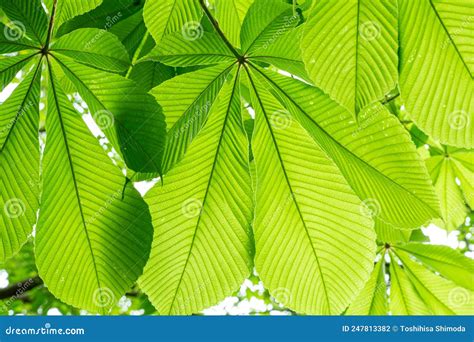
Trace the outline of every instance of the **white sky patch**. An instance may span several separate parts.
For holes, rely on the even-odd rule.
[[[137,182],[134,183],[135,188],[139,191],[142,196],[144,196],[159,180],[159,178],[151,181],[147,181]]]
[[[85,114],[81,116],[92,133],[95,137],[103,137],[104,135],[103,133],[90,114]]]
[[[47,315],[50,316],[61,316],[63,315],[60,311],[59,309],[55,308],[51,308],[47,311]]]
[[[443,245],[448,246],[452,248],[457,248],[459,244],[458,239],[459,232],[457,231],[447,232],[446,230],[439,227],[431,223],[428,227],[422,229],[423,233],[429,237],[431,243],[435,245]]]
[[[1,271],[0,269],[0,288],[6,288],[9,284],[8,277],[8,273],[7,271],[2,269]]]
[[[19,84],[20,83],[13,82],[6,86],[0,93],[0,103],[2,103],[6,101],[11,94],[16,88]]]

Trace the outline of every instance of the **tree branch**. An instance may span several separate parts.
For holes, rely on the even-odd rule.
[[[43,284],[43,282],[39,276],[34,276],[3,289],[0,289],[0,300],[4,299],[8,299],[14,297],[18,297],[30,290]]]
[[[227,46],[235,56],[241,63],[244,61],[244,57],[239,54],[232,44],[227,38],[223,32],[220,28],[219,25],[216,20],[212,15],[207,7],[205,3],[205,0],[199,0],[199,2],[203,10],[213,26],[221,38]]]
[[[43,53],[45,54],[49,48],[49,46],[52,34],[54,24],[55,14],[56,16],[57,2],[59,0],[54,0],[53,3],[50,21],[49,24],[46,42],[45,41],[45,45],[43,48]]]
[[[383,105],[387,104],[391,102],[399,97],[400,97],[400,93],[395,94],[390,96],[388,96],[382,101],[382,105]]]

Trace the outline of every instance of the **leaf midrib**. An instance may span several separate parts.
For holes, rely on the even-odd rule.
[[[461,60],[464,66],[468,73],[471,77],[471,79],[474,79],[474,74],[472,74],[464,58],[459,50],[457,45],[454,41],[438,12],[432,0],[429,0],[430,4],[430,5],[432,9],[436,15],[437,19],[443,28],[456,52]]]
[[[244,54],[245,55],[247,55],[255,44],[260,38],[267,30],[267,29],[273,25],[275,21],[277,21],[281,17],[288,12],[292,11],[292,9],[287,9],[282,12],[268,24],[262,29],[255,39],[253,39],[249,46],[246,50]]]
[[[76,197],[80,213],[82,225],[85,233],[91,255],[97,282],[98,288],[101,293],[103,291],[101,285],[95,257],[94,252],[92,246],[92,242],[90,238],[84,215],[78,187],[72,159],[71,152],[69,148],[69,144],[66,131],[64,125],[60,107],[59,102],[57,96],[56,87],[52,71],[52,67],[50,62],[47,57],[48,68],[55,104],[58,114],[58,118],[61,126],[61,130],[66,149],[71,173],[75,190]],[[101,312],[105,313],[104,307]]]
[[[288,187],[290,192],[301,222],[303,225],[313,253],[321,277],[321,281],[323,285],[324,291],[325,296],[329,313],[331,313],[330,306],[329,296],[324,277],[320,263],[319,258],[313,244],[309,231],[298,203],[296,199],[295,193],[292,188],[284,163],[281,156],[280,150],[272,129],[264,106],[259,95],[253,80],[247,67],[245,67],[248,77],[256,96],[263,113],[268,129],[272,138],[272,141],[276,150],[279,161]]]
[[[417,197],[410,190],[405,188],[401,185],[390,178],[368,163],[363,159],[354,154],[351,150],[348,149],[335,139],[322,127],[289,95],[276,83],[252,64],[249,64],[272,84],[294,104],[305,116],[323,132],[324,132],[329,139],[336,144],[342,149],[361,162],[369,168],[374,171],[392,184],[398,187],[403,190],[408,194],[413,197],[418,201],[420,201],[423,205],[429,209],[429,211],[437,217],[439,217],[439,214],[433,208]]]
[[[380,267],[380,269],[377,269],[377,276],[376,278],[374,290],[369,309],[369,315],[372,315],[373,309],[375,305],[376,296],[379,291],[379,287],[381,284],[379,280],[380,277],[382,272],[383,272],[383,262],[384,262],[383,258],[378,262],[382,263],[377,267]],[[382,280],[385,284],[385,281],[382,277]]]
[[[184,120],[184,116],[189,113],[190,110],[195,107],[195,106],[204,94],[213,86],[215,82],[232,68],[236,63],[233,63],[222,71],[209,82],[203,90],[199,92],[199,93],[192,102],[185,110],[183,115],[177,120],[167,133],[167,137],[164,149],[163,157],[167,157],[170,144],[169,146],[169,141],[168,137],[177,130],[181,129],[181,125],[178,129],[178,123],[182,123]],[[173,166],[167,165],[170,163],[168,159],[163,159],[162,165],[163,167],[163,175]],[[183,123],[186,124],[186,122]]]
[[[42,56],[39,61],[35,71],[31,82],[28,87],[28,88],[19,108],[18,109],[13,120],[13,124],[11,128],[9,130],[8,134],[5,139],[4,143],[0,147],[0,152],[2,152],[6,145],[7,144],[12,132],[14,129],[19,119],[23,112],[24,107],[27,99],[28,98],[32,88],[40,71],[42,63]],[[16,65],[29,59],[39,54],[37,53],[36,53],[15,64]],[[11,66],[4,70],[6,70],[14,66]]]
[[[240,68],[238,68],[231,94],[227,108],[222,128],[213,162],[206,189],[198,219],[194,229],[194,233],[186,260],[177,286],[176,287],[175,295],[173,297],[168,314],[171,315],[172,310],[182,281],[193,249],[197,231],[200,226],[200,224],[210,187],[213,179],[213,175],[216,167],[219,154],[227,124],[230,115],[229,115],[239,79]]]
[[[51,52],[55,51],[60,53],[69,52],[87,55],[98,56],[96,57],[107,58],[113,60],[126,67],[129,67],[130,65],[129,61],[127,60],[120,59],[117,57],[105,55],[94,52],[87,52],[64,48],[60,48],[56,49],[51,49]],[[82,62],[85,63],[87,62]]]
[[[103,109],[106,109],[106,107],[103,103],[95,94],[76,74],[59,59],[55,56],[51,54],[52,57],[60,64],[65,68],[74,76],[76,80],[82,84],[87,90],[90,95],[101,105]],[[145,151],[140,143],[135,139],[133,134],[129,134],[129,137],[133,139],[134,142],[138,142],[134,145],[139,147],[140,149],[149,159],[148,163],[146,165],[151,161],[156,169],[161,171],[158,173],[162,173],[161,167],[155,163],[154,158],[151,158],[147,151]],[[120,120],[116,120],[115,122],[120,126],[120,128],[127,132],[129,132],[129,131],[126,127],[121,124]],[[144,121],[140,127],[140,128],[144,126],[147,121]],[[149,117],[148,120],[150,119]]]
[[[396,280],[398,285],[398,287],[400,290],[401,297],[405,311],[409,316],[411,313],[411,309],[410,311],[406,301],[405,290],[404,292],[405,288],[402,285],[400,279],[402,279],[398,276],[398,272],[403,272],[403,270],[396,262],[395,258],[392,255],[391,259],[393,267],[393,272],[390,273],[391,277],[393,274],[393,276]],[[393,291],[391,291],[390,294],[393,295]],[[413,286],[410,281],[410,284],[413,288]],[[417,292],[416,289],[412,289],[416,292]],[[398,266],[398,270],[396,269]]]
[[[354,92],[355,90],[354,99],[354,113],[357,119],[359,110],[358,99],[359,92],[358,89],[359,67],[359,47],[360,25],[360,4],[361,0],[357,0],[357,8],[356,29],[356,40],[355,73],[355,85]]]
[[[422,287],[424,289],[431,294],[431,296],[435,298],[439,304],[449,311],[452,313],[450,314],[456,314],[450,307],[446,306],[444,302],[442,301],[428,288],[425,285],[416,275],[405,262],[403,264],[405,268],[408,272]],[[421,300],[425,303],[426,303],[424,299],[419,293],[420,292],[416,289],[416,285],[410,279],[410,281],[413,285],[414,290],[417,292]],[[395,253],[399,259],[403,262],[403,258],[395,251]],[[431,306],[428,304],[424,304],[432,311]],[[426,270],[430,273],[432,271]]]
[[[22,7],[20,6],[16,6],[19,4],[14,1],[16,0],[12,0],[10,3],[16,7],[14,8],[17,8],[18,13],[20,13],[22,17],[24,22],[28,23],[28,25],[32,30],[32,32],[35,38],[40,45],[43,44],[41,37],[38,36],[38,34],[32,25],[30,25],[30,21],[29,21],[27,16],[23,11]],[[43,8],[40,8],[39,11],[43,11],[44,14]]]
[[[413,255],[417,257],[426,259],[434,261],[440,263],[450,266],[458,267],[459,268],[464,268],[449,260],[442,260],[436,259],[430,256],[427,256],[419,252],[411,250],[412,249],[407,249],[403,246],[397,246],[397,248],[402,250]],[[423,262],[421,259],[419,260],[422,262]]]

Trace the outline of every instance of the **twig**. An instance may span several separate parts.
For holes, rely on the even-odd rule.
[[[23,294],[28,291],[43,284],[43,282],[39,276],[34,276],[3,289],[0,289],[0,299],[7,299],[12,297],[16,297]]]
[[[244,57],[239,54],[232,44],[227,38],[223,32],[220,28],[219,25],[216,20],[212,15],[207,7],[205,3],[205,0],[199,0],[201,6],[206,15],[217,32],[224,42],[235,56],[241,63],[244,61]]]
[[[51,18],[49,24],[48,30],[47,37],[45,44],[42,51],[45,55],[48,49],[51,38],[54,24],[55,14],[56,16],[57,2],[59,0],[54,0],[51,14]]]

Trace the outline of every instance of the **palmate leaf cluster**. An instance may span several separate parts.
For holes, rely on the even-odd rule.
[[[199,312],[234,293],[254,269],[273,298],[300,314],[472,314],[474,262],[450,248],[418,242],[419,228],[433,221],[451,231],[462,225],[473,204],[473,79],[473,6],[466,0],[301,1],[265,0],[178,0],[148,1],[1,0],[5,17],[0,40],[0,79],[4,88],[20,73],[21,81],[0,108],[1,261],[15,256],[34,229],[36,267],[49,292],[66,303],[91,312],[106,313],[136,282],[160,314],[190,314]],[[78,98],[106,137],[114,156],[113,161],[86,124]],[[143,199],[134,187],[133,181],[160,178]],[[44,151],[38,139],[38,132],[46,131]]]

